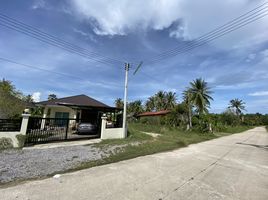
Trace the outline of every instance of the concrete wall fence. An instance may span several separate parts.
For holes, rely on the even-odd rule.
[[[101,134],[101,139],[119,139],[124,138],[124,133],[123,128],[106,128],[107,121],[107,117],[105,116],[102,117]]]
[[[24,142],[26,138],[26,135],[28,123],[30,115],[31,114],[22,114],[22,121],[20,131],[16,131],[12,132],[10,131],[6,132],[0,132],[0,149],[4,149],[5,147],[10,148],[19,148],[24,146]],[[107,121],[107,117],[103,115],[102,119],[101,130],[101,139],[119,139],[124,138],[124,133],[123,128],[106,128]]]
[[[22,114],[22,121],[20,131],[16,131],[12,132],[11,131],[7,132],[0,132],[0,148],[5,148],[5,146],[9,147],[18,148],[23,146],[24,144],[23,138],[26,138],[26,134],[28,122],[30,115],[31,114]]]

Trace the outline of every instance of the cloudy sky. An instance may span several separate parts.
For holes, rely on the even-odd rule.
[[[264,1],[254,0],[227,0],[223,1],[207,0],[196,1],[192,0],[113,0],[31,0],[27,1],[13,0],[0,0],[0,13],[37,28],[70,43],[88,50],[87,56],[71,53],[65,49],[41,41],[20,32],[1,26],[4,22],[0,20],[0,78],[11,80],[15,86],[25,94],[33,94],[36,100],[46,100],[49,93],[55,93],[58,97],[62,97],[80,94],[85,94],[104,102],[109,105],[113,105],[114,100],[119,97],[123,98],[124,72],[124,62],[134,63],[131,66],[129,88],[129,100],[146,99],[160,90],[176,92],[179,101],[181,101],[181,93],[188,86],[190,81],[200,77],[206,80],[211,88],[214,100],[211,106],[211,112],[221,112],[225,110],[230,99],[237,98],[244,100],[246,104],[247,112],[255,112],[268,113],[268,16],[202,46],[186,53],[179,53],[175,50],[170,55],[170,50],[184,48],[191,44],[197,38],[262,4]],[[140,61],[145,62],[134,77],[133,71]],[[6,59],[27,65],[23,66],[8,62],[2,59]],[[164,52],[169,52],[168,54],[160,54]]]

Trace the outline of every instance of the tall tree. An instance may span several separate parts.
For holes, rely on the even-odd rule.
[[[4,91],[0,88],[0,118],[10,118],[19,117],[22,113],[25,107],[24,103],[19,99],[9,94],[8,92]]]
[[[214,100],[213,99],[210,95],[212,93],[209,88],[207,82],[205,82],[202,78],[198,78],[191,82],[190,81],[190,85],[189,92],[191,93],[191,97],[193,104],[196,108],[197,113],[198,111],[199,116],[202,114],[207,113],[210,106],[210,100]]]
[[[176,106],[176,102],[177,98],[176,97],[176,93],[169,91],[171,92],[166,92],[165,95],[166,102],[165,109],[170,110],[171,110]]]
[[[23,99],[25,102],[29,103],[33,103],[34,101],[33,97],[31,97],[33,96],[29,94],[29,95],[24,96]]]
[[[22,98],[23,95],[22,94],[19,90],[18,91],[14,85],[13,85],[11,81],[7,80],[5,80],[4,77],[2,81],[0,81],[0,87],[1,91],[11,95],[18,98]]]
[[[160,91],[156,93],[155,96],[155,102],[156,110],[165,110],[166,108],[166,96],[164,91]]]
[[[227,108],[231,108],[235,109],[235,112],[237,116],[240,116],[242,114],[242,110],[246,111],[245,110],[245,102],[242,102],[244,101],[237,99],[239,98],[235,98],[235,99],[230,100],[229,107]]]
[[[183,100],[187,108],[187,114],[188,118],[189,128],[192,128],[192,110],[193,106],[192,95],[189,89],[185,89],[187,90],[183,91]]]
[[[145,103],[145,110],[147,111],[151,111],[149,112],[154,111],[156,110],[156,108],[155,103],[156,105],[155,97],[153,96],[149,97],[148,99]]]
[[[56,94],[49,94],[48,96],[48,100],[52,100],[57,99],[57,98]]]
[[[143,110],[142,101],[140,100],[135,100],[137,101],[130,102],[127,107],[127,109],[128,113],[134,116],[136,116],[138,114],[143,112]]]
[[[122,99],[121,98],[117,98],[114,103],[116,108],[118,108],[122,109],[124,107],[124,103]]]

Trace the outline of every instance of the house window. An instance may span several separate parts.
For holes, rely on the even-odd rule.
[[[55,118],[69,118],[69,112],[56,112],[55,114]]]
[[[55,120],[55,124],[59,126],[66,126],[68,122],[69,114],[69,112],[56,112],[55,114],[55,118],[58,118],[56,119]]]

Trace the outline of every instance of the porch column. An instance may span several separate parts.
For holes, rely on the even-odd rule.
[[[105,114],[100,118],[102,119],[101,126],[101,139],[103,139],[104,134],[106,127],[107,120],[107,116]]]
[[[22,114],[22,122],[20,132],[21,134],[26,135],[27,129],[29,118],[31,115],[29,114]]]
[[[43,115],[43,118],[46,118],[47,116],[48,111],[48,107],[45,107]],[[44,129],[45,127],[45,119],[42,119],[41,125],[41,129]]]

